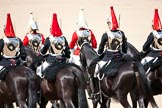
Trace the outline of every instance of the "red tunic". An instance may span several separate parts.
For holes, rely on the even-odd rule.
[[[77,44],[78,36],[76,32],[77,31],[75,31],[72,36],[72,39],[69,45],[70,50],[71,49],[75,49],[74,48]],[[91,44],[93,48],[97,48],[97,42],[95,37],[92,31],[90,29],[91,37]],[[74,51],[74,55],[79,55],[80,51],[80,49],[77,45],[77,47]]]
[[[72,39],[69,45],[70,49],[73,49],[75,46],[78,39],[78,35],[77,35],[76,31],[75,31],[72,36]],[[93,48],[97,48],[97,42],[95,37],[92,31],[90,29],[91,35],[91,43]]]

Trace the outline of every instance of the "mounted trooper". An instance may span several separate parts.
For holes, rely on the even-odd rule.
[[[23,44],[24,46],[28,46],[28,47],[32,48],[32,50],[36,52],[38,55],[41,48],[44,43],[44,39],[45,41],[43,34],[39,33],[38,31],[39,31],[37,22],[34,20],[33,13],[30,13],[30,17],[28,31],[29,31],[25,36],[23,40]]]
[[[96,67],[95,73],[94,77],[97,77],[99,67],[101,69],[107,62],[107,65],[110,64],[111,60],[115,58],[120,58],[127,53],[127,40],[123,31],[119,30],[119,28],[115,13],[113,8],[111,5],[110,9],[111,11],[111,15],[107,20],[107,22],[109,30],[102,35],[101,41],[99,45],[98,54],[100,56],[102,55],[103,57],[101,61],[100,61]]]
[[[98,79],[102,79],[103,77],[100,75],[104,75],[100,72],[106,65],[106,69],[109,64],[110,66],[111,61],[114,61],[114,59],[118,59],[124,56],[127,52],[127,41],[125,35],[123,31],[119,30],[119,28],[115,13],[113,8],[111,5],[110,10],[111,12],[111,16],[107,18],[108,31],[104,33],[103,33],[99,47],[97,52],[99,56],[100,60],[101,59],[96,66],[94,76],[92,80],[93,80],[92,87],[92,92],[95,92],[91,94],[90,99],[94,99],[98,93],[98,91],[95,91],[95,87],[99,86],[98,83]],[[114,73],[114,71],[112,72],[108,71],[110,72],[108,77],[111,78]],[[116,63],[115,65],[117,65]]]
[[[15,34],[12,23],[10,15],[10,13],[8,13],[7,16],[7,20],[5,28],[4,27],[4,32],[5,36],[1,39],[0,40],[0,74],[1,78],[0,79],[5,77],[10,69],[15,66],[19,64],[18,62],[20,59],[18,58],[21,58],[21,60],[25,61],[26,56],[26,54],[27,56],[26,51],[20,38],[16,37]]]
[[[84,9],[81,9],[79,15],[79,17],[77,23],[77,30],[73,33],[71,41],[69,45],[71,53],[71,57],[69,61],[74,63],[80,66],[81,65],[80,62],[80,56],[79,58],[80,51],[80,47],[81,47],[78,42],[79,38],[82,37],[87,38],[93,48],[97,48],[97,42],[94,34],[91,29],[88,28],[88,26],[86,18],[84,13]]]
[[[147,38],[146,42],[144,43],[142,53],[143,53],[147,56],[146,57],[142,59],[141,63],[146,66],[144,67],[147,69],[147,73],[152,67],[152,69],[156,67],[158,65],[159,65],[162,54],[162,27],[160,19],[158,12],[158,9],[155,9],[154,15],[153,22],[152,26],[153,30],[149,35]]]
[[[68,43],[64,35],[63,35],[58,23],[57,16],[57,15],[55,12],[53,15],[52,27],[51,25],[50,32],[51,34],[46,39],[44,45],[40,51],[41,55],[46,56],[46,60],[42,65],[38,67],[37,71],[37,75],[38,73],[42,78],[42,74],[41,71],[45,70],[51,63],[55,63],[55,65],[59,64],[61,62],[66,62],[70,56],[70,52],[69,48]]]

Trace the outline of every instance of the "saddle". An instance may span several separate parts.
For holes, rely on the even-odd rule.
[[[10,59],[10,61],[6,61],[2,63],[0,63],[4,65],[1,65],[0,70],[0,80],[4,80],[10,70],[14,68],[19,65],[25,65],[22,63],[24,62],[19,59],[18,60]]]
[[[160,66],[162,62],[162,58],[161,57],[159,58],[155,61],[154,62],[155,59],[152,60],[144,65],[144,69],[147,70],[150,68],[150,71],[154,71],[156,69]]]
[[[108,62],[106,63],[100,71],[101,76],[103,74],[107,75],[106,76],[106,77],[111,79],[111,78],[115,77],[118,73],[119,68],[122,64],[126,62],[126,60],[124,60],[121,58],[115,58],[117,59],[112,59],[110,63]]]
[[[56,75],[59,70],[59,68],[60,70],[62,66],[68,63],[64,62],[67,60],[63,60],[64,58],[49,57],[48,59],[47,57],[47,62],[50,63],[50,67],[49,65],[48,68],[45,69],[42,73],[44,77],[45,78],[50,81],[54,80]]]

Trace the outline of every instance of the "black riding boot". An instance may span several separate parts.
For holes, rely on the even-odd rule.
[[[153,70],[157,69],[157,67],[161,64],[162,60],[158,60],[160,59],[157,60],[154,62],[151,61],[151,62],[146,63],[144,67],[146,68],[144,69],[148,71],[145,72],[150,71],[155,71]]]
[[[154,71],[157,67],[161,65],[162,60],[158,60],[160,59],[157,60],[153,63],[151,65],[151,70]]]

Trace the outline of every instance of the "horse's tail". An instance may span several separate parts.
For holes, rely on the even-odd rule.
[[[83,75],[81,71],[81,69],[80,69],[77,71],[72,73],[75,75],[76,79],[80,80],[79,81],[78,94],[78,98],[79,108],[88,108],[88,104],[85,91],[86,85],[86,83]]]
[[[37,94],[36,96],[37,92],[37,86],[35,80],[36,82],[36,77],[33,75],[34,71],[32,74],[32,70],[28,68],[27,74],[28,84],[28,108],[36,108],[37,98]]]
[[[148,100],[149,98],[149,102],[150,101],[153,108],[158,108],[158,107],[153,97],[153,95],[151,91],[151,89],[146,76],[145,73],[145,71],[141,63],[137,61],[136,60],[136,65],[134,66],[138,66],[136,68],[137,70],[135,71],[139,73],[140,74],[136,74],[136,77],[139,82],[139,84],[137,81],[139,87],[140,86],[142,89],[142,94],[144,94],[145,95]]]

